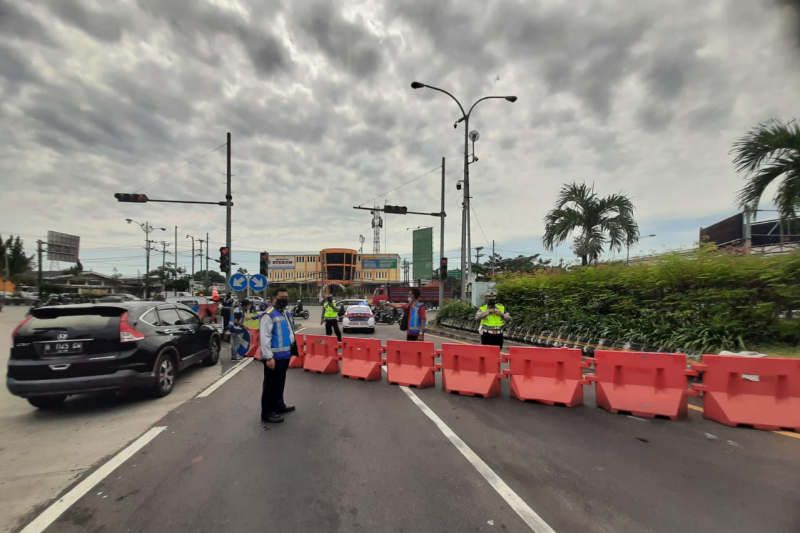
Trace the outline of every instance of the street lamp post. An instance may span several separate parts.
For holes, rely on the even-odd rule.
[[[626,242],[626,265],[629,265],[630,253],[629,255],[630,247],[630,242]],[[654,237],[657,235],[655,234],[647,234],[649,235],[642,236],[639,240],[646,238]]]
[[[192,244],[191,253],[191,281],[194,281],[195,263],[195,244],[194,246],[195,237],[187,234],[185,238],[191,239]]]
[[[446,94],[457,103],[462,115],[454,124],[456,128],[460,122],[464,122],[464,178],[462,212],[461,267],[461,298],[466,300],[466,288],[471,268],[470,261],[471,250],[470,245],[470,205],[469,182],[469,119],[473,110],[480,102],[490,99],[503,99],[512,103],[516,101],[517,97],[512,95],[504,96],[484,96],[475,101],[467,111],[458,99],[451,93],[443,89],[416,81],[411,82],[411,89],[428,88]]]
[[[145,233],[146,268],[145,277],[145,290],[144,294],[145,300],[149,299],[149,275],[150,253],[150,245],[152,241],[149,239],[149,235],[153,230],[158,229],[166,232],[166,227],[155,227],[150,224],[149,221],[141,222],[128,218],[125,221],[129,224],[133,223],[138,225]]]

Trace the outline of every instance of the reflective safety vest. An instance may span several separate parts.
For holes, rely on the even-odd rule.
[[[323,316],[326,320],[329,319],[338,319],[338,312],[335,302],[330,304],[326,301],[323,305]]]
[[[505,319],[501,316],[493,314],[484,317],[481,321],[481,326],[488,328],[502,328],[505,324]],[[495,304],[495,308],[502,314],[506,313],[504,305],[500,304]],[[488,304],[485,304],[478,309],[483,313],[488,311]]]

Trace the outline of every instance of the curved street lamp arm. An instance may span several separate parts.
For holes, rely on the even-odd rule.
[[[469,116],[474,108],[478,105],[477,104],[485,100],[490,99],[507,99],[507,97],[505,96],[485,96],[475,101],[469,109],[465,116]]]
[[[457,98],[449,92],[445,90],[431,85],[423,84],[423,86],[433,90],[441,92],[447,95],[456,102],[459,108],[462,113],[462,119],[468,115],[465,111],[463,106]]]

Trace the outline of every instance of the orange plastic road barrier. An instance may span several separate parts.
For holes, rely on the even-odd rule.
[[[338,358],[338,342],[336,337],[316,335],[305,335],[305,354],[303,366],[303,370],[326,374],[334,374],[339,371]]]
[[[296,334],[295,337],[296,346],[297,344],[298,355],[294,356],[293,354],[290,359],[289,368],[302,368],[303,366],[305,355],[305,334]]]
[[[358,338],[344,337],[342,345],[341,370],[342,376],[357,379],[363,379],[369,381],[380,380],[381,376],[382,354],[383,348],[380,340],[372,338]]]
[[[386,344],[387,361],[387,379],[389,383],[413,387],[424,388],[434,386],[435,382],[434,370],[435,346],[433,342],[414,342],[395,340],[388,340]]]
[[[447,391],[464,395],[488,397],[497,396],[500,392],[500,350],[498,346],[468,345],[443,343],[441,364],[443,388]]]
[[[702,383],[694,384],[692,389],[703,392],[704,404],[703,411],[704,417],[731,426],[744,425],[763,430],[774,430],[789,429],[800,432],[800,359],[779,358],[775,357],[751,358],[738,356],[704,355],[701,363],[692,364],[693,368],[703,372]]]
[[[682,354],[673,354],[599,350],[594,353],[595,376],[587,376],[588,380],[596,383],[596,397],[597,405],[614,413],[621,412],[628,412],[636,416],[651,418],[655,416],[663,416],[675,419],[687,416],[688,392],[687,375],[695,373],[686,369],[686,356]]]
[[[559,404],[571,407],[583,404],[583,384],[582,367],[587,366],[582,363],[582,352],[578,349],[531,347],[513,347],[509,348],[509,369],[504,374],[510,376],[510,389],[512,396],[522,401],[531,400],[551,405]]]

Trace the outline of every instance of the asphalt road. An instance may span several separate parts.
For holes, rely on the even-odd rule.
[[[24,399],[11,395],[3,384],[0,388],[0,499],[0,531],[11,531],[24,522],[25,517],[46,504],[105,458],[121,448],[163,417],[218,379],[232,365],[226,356],[217,367],[193,367],[180,375],[171,394],[165,398],[153,399],[142,393],[77,395],[69,397],[63,408],[55,411],[42,411],[32,406]],[[4,377],[12,330],[24,316],[28,306],[5,306],[0,315],[0,356]]]
[[[685,421],[645,420],[596,409],[589,394],[586,406],[573,409],[518,402],[505,395],[490,400],[446,394],[439,388],[412,391],[420,405],[401,389],[383,382],[364,382],[291,370],[287,382],[287,400],[298,406],[284,424],[265,427],[258,420],[262,365],[253,361],[208,396],[183,403],[156,424],[167,428],[75,503],[51,526],[50,531],[531,531],[511,506],[520,500],[556,531],[610,531],[800,532],[800,440],[770,432],[730,428],[705,420],[693,410]],[[453,435],[480,458],[509,490],[498,492],[453,443]],[[427,406],[453,434],[448,437],[420,407]],[[397,327],[383,326],[375,335],[380,338],[399,338]],[[314,325],[304,333],[319,332]]]

